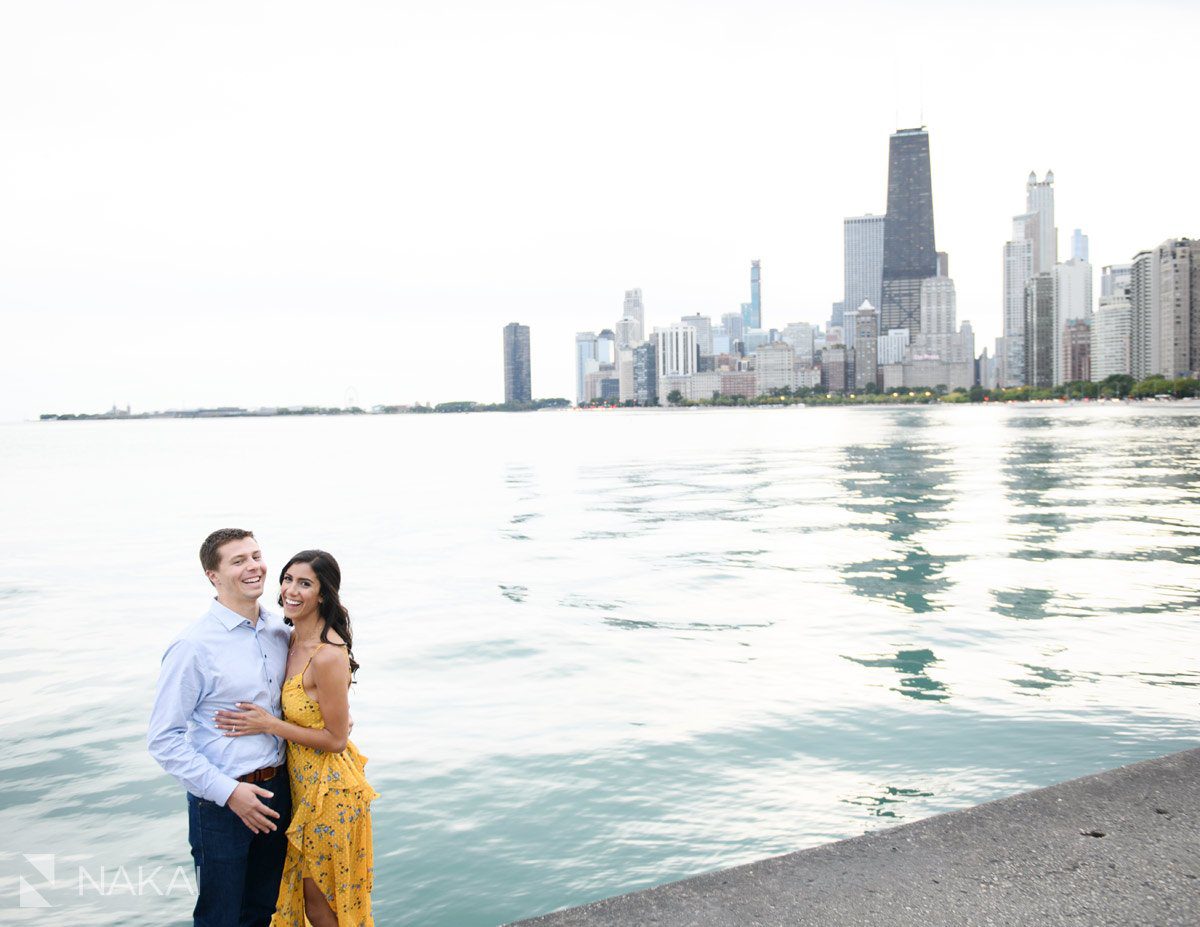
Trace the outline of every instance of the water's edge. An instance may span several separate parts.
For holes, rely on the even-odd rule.
[[[599,927],[618,924],[654,924],[660,927],[720,927],[724,925],[913,925],[979,923],[984,906],[987,924],[1065,923],[1186,925],[1200,922],[1200,799],[1193,785],[1200,776],[1200,749],[1191,749],[846,840],[676,882],[516,923],[528,927]]]

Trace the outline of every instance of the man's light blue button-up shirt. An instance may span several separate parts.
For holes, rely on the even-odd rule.
[[[256,625],[214,600],[207,613],[173,642],[164,653],[147,739],[150,754],[193,795],[224,805],[237,784],[237,777],[264,767],[282,765],[286,748],[283,739],[264,734],[228,737],[216,728],[213,714],[219,709],[236,710],[236,702],[253,702],[281,716],[281,692],[291,631],[282,619],[260,608]]]

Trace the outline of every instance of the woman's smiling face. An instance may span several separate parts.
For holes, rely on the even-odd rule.
[[[295,624],[298,620],[302,621],[317,614],[320,602],[320,582],[309,564],[298,562],[290,565],[285,572],[281,581],[281,598],[285,616]]]

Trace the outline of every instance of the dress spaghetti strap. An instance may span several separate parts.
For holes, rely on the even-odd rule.
[[[322,642],[313,650],[304,667],[300,672],[301,677],[306,672],[315,654],[323,647],[324,647],[326,642]]]

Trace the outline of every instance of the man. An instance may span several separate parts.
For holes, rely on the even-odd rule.
[[[189,842],[196,867],[199,892],[193,914],[195,927],[267,927],[274,911],[286,850],[291,804],[283,740],[269,735],[226,738],[213,724],[216,710],[235,708],[237,702],[255,702],[278,715],[291,631],[283,620],[258,606],[267,574],[262,553],[251,531],[223,528],[210,534],[200,548],[201,566],[217,594],[206,614],[171,643],[163,658],[147,740],[151,755],[188,790]]]

